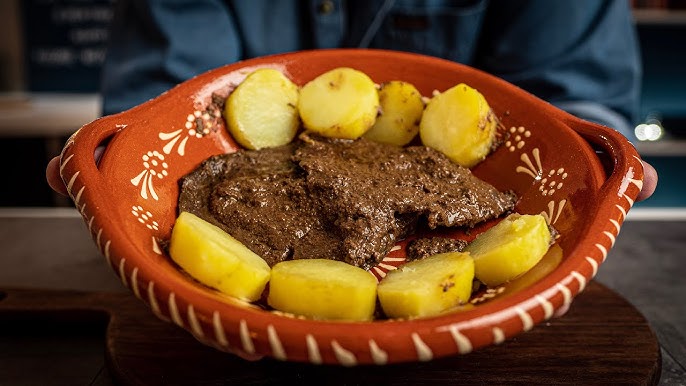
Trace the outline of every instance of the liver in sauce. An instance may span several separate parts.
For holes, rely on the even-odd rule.
[[[340,260],[367,269],[381,261],[395,244],[412,233],[419,227],[472,227],[476,224],[499,216],[513,209],[516,199],[514,193],[500,191],[472,175],[471,171],[452,162],[440,152],[424,146],[399,147],[377,143],[364,139],[353,140],[331,139],[304,134],[295,142],[281,147],[254,151],[247,150],[211,157],[181,180],[179,210],[191,212],[219,226],[263,258],[272,266],[283,259],[324,258]]]

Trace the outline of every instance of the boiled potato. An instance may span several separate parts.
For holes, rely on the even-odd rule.
[[[300,124],[297,108],[299,93],[298,86],[278,70],[263,68],[250,73],[236,88],[229,96],[225,105],[224,115],[229,131],[237,142],[244,147],[250,149],[256,149],[279,146],[291,142],[295,136]]]
[[[409,262],[390,272],[381,281],[378,286],[378,298],[384,312],[388,317],[395,318],[426,317],[442,313],[458,307],[468,302],[471,294],[474,275],[474,262],[469,254],[458,252],[450,252],[430,256],[424,259]]]
[[[474,259],[476,278],[488,286],[496,286],[514,279],[528,271],[538,263],[548,250],[551,244],[552,236],[545,218],[541,215],[522,215],[514,213],[508,216],[496,225],[477,236],[463,251],[470,253]]]
[[[528,271],[507,283],[504,290],[503,294],[507,294],[514,293],[522,289],[526,288],[542,279],[556,269],[562,261],[563,255],[562,250],[558,244],[553,244],[537,264]]]
[[[248,301],[254,301],[259,299],[270,277],[270,268],[264,260],[241,243],[219,228],[188,212],[182,212],[173,226],[169,250],[172,259],[193,278],[206,285],[236,298]]]
[[[426,107],[421,120],[419,133],[422,143],[443,153],[453,161],[465,167],[472,167],[482,160],[491,152],[496,136],[497,120],[485,98],[479,91],[465,84],[461,83],[431,98]]]
[[[351,68],[341,67],[329,71],[320,75],[301,88],[298,108],[304,127],[323,136],[337,138],[356,139],[366,132],[375,122],[379,107],[378,93],[375,83],[363,72]]]
[[[272,267],[271,279],[269,287],[268,304],[277,310],[318,319],[335,320],[363,321],[372,320],[375,309],[377,281],[373,275],[363,269],[340,261],[325,259],[302,259],[279,262]]]
[[[381,113],[377,118],[375,123],[364,135],[365,138],[378,142],[402,146],[407,145],[417,134],[419,130],[419,124],[424,108],[424,104],[421,93],[410,83],[402,81],[391,81],[381,85],[379,92],[379,98]]]

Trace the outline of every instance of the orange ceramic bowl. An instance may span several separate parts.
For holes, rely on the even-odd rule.
[[[552,317],[558,310],[566,308],[594,275],[610,250],[626,216],[642,186],[643,171],[641,161],[632,145],[617,131],[572,116],[502,80],[466,66],[431,57],[389,51],[352,49],[299,52],[248,60],[215,69],[183,83],[156,98],[120,114],[104,117],[82,127],[66,144],[61,156],[61,173],[71,195],[101,253],[122,282],[160,318],[172,321],[202,342],[221,350],[251,357],[270,356],[280,360],[344,365],[375,364],[421,361],[467,352],[513,337]],[[169,238],[177,212],[178,180],[210,155],[235,151],[238,147],[229,134],[212,100],[213,96],[225,97],[250,71],[264,66],[279,69],[300,85],[324,72],[342,65],[365,71],[376,83],[400,79],[413,83],[426,97],[464,81],[483,93],[502,123],[503,145],[472,171],[501,190],[513,190],[521,197],[515,209],[520,213],[543,214],[559,232],[556,249],[562,252],[562,261],[552,272],[525,288],[496,297],[473,308],[424,319],[363,322],[314,321],[291,317],[233,300],[198,283],[179,270],[160,245]],[[373,271],[380,277],[392,262],[402,261],[401,251]],[[94,150],[106,141],[106,150],[98,166],[93,159]]]

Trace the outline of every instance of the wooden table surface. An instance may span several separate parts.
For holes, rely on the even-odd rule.
[[[630,215],[605,263],[601,266],[596,280],[620,294],[644,315],[657,335],[661,347],[662,361],[661,385],[686,385],[686,279],[686,214],[678,210],[646,215],[635,209]],[[24,209],[0,208],[0,288],[18,288],[118,293],[128,291],[110,270],[97,250],[77,212],[68,208]],[[0,331],[0,384],[49,385],[112,385],[114,380],[105,365],[102,325],[84,315],[86,322],[60,328],[59,333],[29,334],[34,326],[28,325],[19,332]]]

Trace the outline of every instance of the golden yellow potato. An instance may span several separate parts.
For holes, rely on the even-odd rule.
[[[378,299],[385,314],[392,318],[406,318],[431,316],[455,309],[468,302],[471,294],[474,275],[474,262],[469,254],[458,252],[451,252],[434,255],[420,260],[409,262],[390,272],[381,281],[378,286]]]
[[[528,271],[507,283],[503,295],[517,292],[537,282],[546,276],[559,266],[562,261],[563,255],[562,250],[558,244],[553,244],[537,264]]]
[[[335,320],[364,321],[372,320],[375,308],[377,280],[372,274],[363,269],[340,261],[325,259],[303,259],[279,262],[272,267],[271,279],[269,287],[268,304],[277,310],[318,319]]]
[[[301,88],[298,108],[301,119],[305,128],[326,137],[356,139],[365,133],[375,122],[379,107],[378,93],[375,83],[363,72],[351,68],[341,67],[329,71],[320,75]]]
[[[379,92],[379,98],[381,115],[377,117],[375,124],[364,134],[365,138],[378,142],[401,146],[405,146],[416,136],[419,131],[419,124],[424,108],[424,104],[421,93],[410,83],[402,81],[391,81],[381,85]]]
[[[495,140],[497,124],[496,118],[485,98],[479,91],[465,84],[461,83],[431,98],[424,111],[420,124],[420,136],[422,143],[443,153],[453,161],[465,167],[472,167],[485,158],[491,151]]]
[[[552,236],[545,218],[540,215],[522,215],[514,213],[508,216],[496,225],[481,234],[465,248],[465,252],[469,252],[474,260],[476,278],[488,286],[496,286],[512,280],[527,272],[538,263],[548,250],[551,244]]]
[[[239,144],[248,149],[256,149],[280,146],[291,142],[295,136],[300,125],[299,116],[297,109],[299,94],[298,86],[278,70],[265,68],[256,70],[248,75],[229,96],[225,105],[224,116],[230,133]]]
[[[270,277],[270,267],[262,258],[254,253],[244,245],[216,226],[188,212],[182,212],[177,219],[172,230],[169,251],[172,259],[185,271],[192,277],[200,282],[221,292],[242,300],[253,301],[259,299]]]

